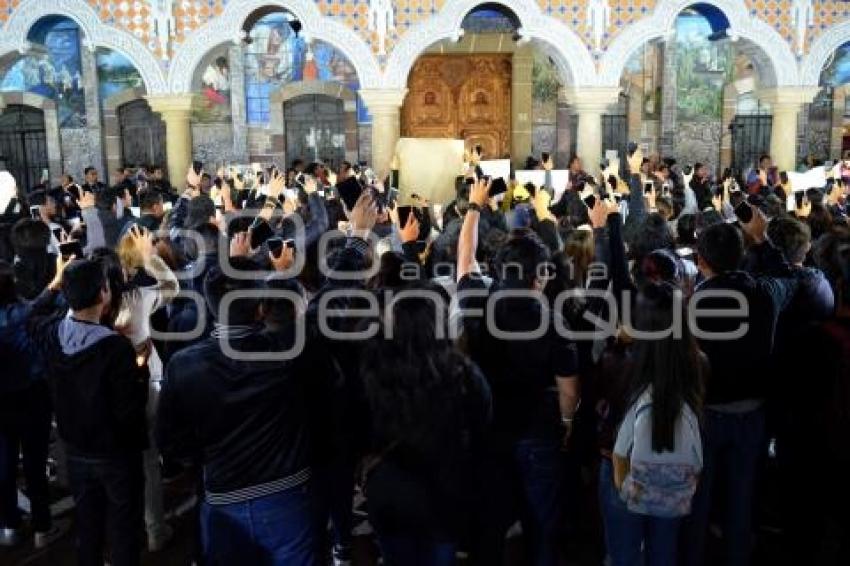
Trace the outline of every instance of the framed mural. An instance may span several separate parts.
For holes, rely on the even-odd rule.
[[[292,17],[289,13],[276,12],[265,16],[256,22],[250,33],[250,43],[246,46],[244,59],[247,121],[249,125],[266,125],[269,121],[269,97],[271,92],[290,82],[315,80],[326,81],[337,81],[356,92],[359,88],[359,81],[355,69],[340,52],[330,45],[320,41],[306,39],[303,33],[296,33],[290,24]],[[363,123],[372,121],[358,96],[358,122]]]
[[[230,121],[232,116],[231,97],[231,79],[229,59],[224,51],[213,58],[203,71],[200,77],[200,86],[201,94],[195,98],[193,109],[193,120],[197,122],[223,122]]]
[[[846,43],[836,50],[830,62],[824,70],[821,79],[821,86],[827,86],[836,87],[850,83],[850,43]]]
[[[686,12],[679,16],[676,21],[677,115],[682,119],[720,118],[722,110],[721,93],[724,85],[731,77],[733,66],[731,51],[728,42],[713,42],[708,39],[713,32],[708,19],[699,14]]]
[[[138,71],[132,63],[122,54],[108,49],[97,49],[96,61],[98,76],[98,89],[101,105],[107,98],[127,89],[132,89],[143,86],[143,81]]]
[[[44,19],[33,27],[28,38],[35,46],[32,52],[22,57],[9,68],[0,84],[0,91],[27,91],[55,100],[57,104],[59,126],[63,128],[80,128],[86,126],[85,100],[80,49],[80,30],[76,23],[66,18],[51,17]]]

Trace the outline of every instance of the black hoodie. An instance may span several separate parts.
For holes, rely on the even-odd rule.
[[[140,452],[147,447],[146,413],[147,393],[147,367],[137,367],[135,350],[129,340],[105,326],[79,321],[67,316],[43,323],[35,328],[36,344],[46,357],[48,378],[54,403],[59,435],[67,445],[70,453],[87,457],[108,458]]]

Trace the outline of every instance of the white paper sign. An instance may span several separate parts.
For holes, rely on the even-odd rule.
[[[507,182],[510,178],[511,163],[509,159],[503,159],[499,160],[482,160],[479,164],[483,173],[495,179],[501,177]]]

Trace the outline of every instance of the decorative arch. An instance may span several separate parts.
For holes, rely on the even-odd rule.
[[[729,33],[732,39],[745,39],[749,45],[745,50],[749,56],[755,60],[759,69],[762,86],[786,86],[799,84],[799,71],[797,61],[790,46],[774,28],[749,12],[745,3],[740,0],[710,0],[710,4],[718,8],[729,21]],[[651,16],[638,21],[617,34],[600,60],[599,84],[613,86],[619,82],[623,69],[633,53],[650,41],[671,34],[676,18],[684,9],[702,3],[698,0],[659,0]]]
[[[188,40],[184,41],[176,51],[168,75],[169,90],[173,93],[187,93],[191,91],[191,83],[195,70],[209,51],[229,41],[238,44],[244,39],[243,24],[255,10],[274,6],[286,9],[301,21],[304,31],[312,38],[322,40],[339,50],[353,64],[362,88],[378,88],[381,84],[381,72],[371,50],[362,38],[350,28],[321,14],[315,2],[311,0],[242,0],[228,2],[221,14],[193,32]]]
[[[547,16],[534,0],[511,0],[496,2],[514,13],[521,23],[520,34],[525,38],[539,40],[557,65],[565,82],[577,86],[594,85],[596,80],[593,60],[585,44],[573,30],[558,20]],[[463,34],[462,23],[467,14],[482,4],[495,3],[484,0],[458,0],[446,4],[439,13],[409,29],[391,52],[384,73],[384,88],[406,88],[408,76],[415,62],[426,49],[439,40],[459,38]]]
[[[2,29],[4,39],[0,44],[0,58],[14,51],[24,54],[30,47],[27,36],[32,26],[40,19],[47,16],[61,16],[69,18],[78,24],[83,34],[83,44],[93,51],[97,47],[105,47],[123,54],[138,70],[149,92],[155,94],[166,92],[167,83],[157,60],[144,44],[131,34],[103,23],[94,8],[84,0],[52,0],[48,2],[41,0],[22,0]]]
[[[48,168],[51,178],[56,179],[63,171],[60,136],[59,129],[58,112],[55,100],[27,91],[8,91],[0,93],[0,114],[8,105],[23,105],[42,110],[44,116],[45,130],[45,139],[47,148]]]
[[[805,86],[819,86],[821,74],[828,61],[835,51],[850,40],[850,19],[827,29],[813,42],[801,65],[800,83]]]

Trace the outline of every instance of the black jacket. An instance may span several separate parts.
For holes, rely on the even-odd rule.
[[[223,494],[305,474],[308,467],[308,443],[304,386],[305,376],[295,371],[292,361],[240,361],[222,352],[218,338],[211,337],[174,355],[166,367],[156,426],[157,442],[163,453],[178,457],[200,457],[204,466],[205,487],[208,492]],[[286,338],[251,330],[244,336],[230,339],[231,347],[240,352],[281,352],[288,349]]]
[[[129,340],[105,326],[77,321],[67,316],[34,323],[34,339],[37,347],[46,359],[48,377],[54,404],[59,435],[66,443],[70,452],[91,457],[113,457],[141,451],[147,448],[146,408],[147,398],[147,368],[136,365],[136,353]]]

